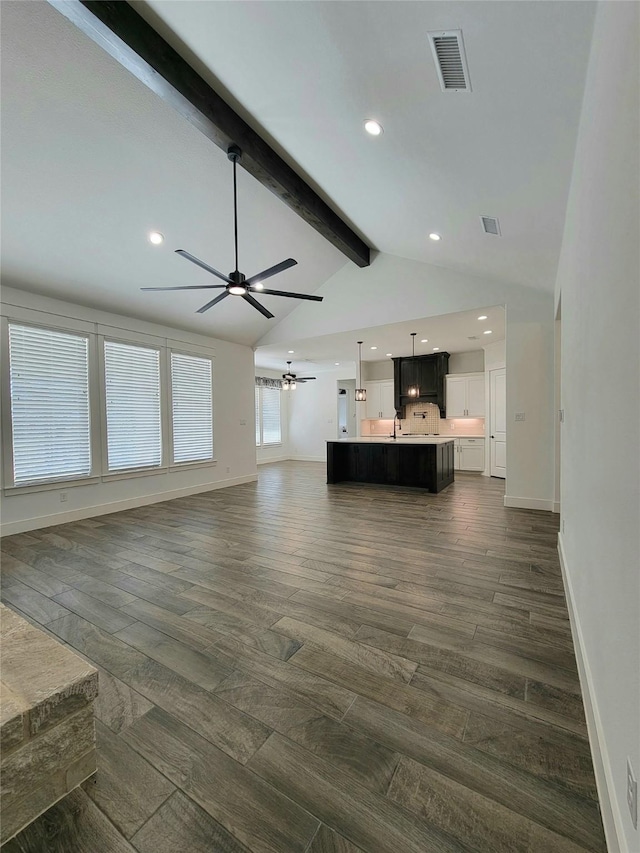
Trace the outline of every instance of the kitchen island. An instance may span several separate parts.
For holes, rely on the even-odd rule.
[[[349,481],[418,487],[437,493],[454,481],[454,442],[449,436],[412,436],[396,438],[368,437],[327,441],[327,483],[334,484],[343,481]]]

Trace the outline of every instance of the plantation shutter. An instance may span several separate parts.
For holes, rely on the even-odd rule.
[[[18,485],[41,480],[54,480],[86,476],[91,473],[88,337],[9,323],[11,417],[12,423],[14,484]]]
[[[255,388],[255,418],[256,440],[256,446],[260,446],[261,442],[260,414],[260,387],[256,385]]]
[[[108,466],[110,472],[128,469],[160,466],[162,459],[162,440],[160,398],[160,363],[159,350],[111,341],[104,341]]]
[[[262,437],[264,445],[275,444],[281,443],[281,425],[280,410],[281,392],[279,388],[262,387],[261,391],[262,395]]]
[[[171,352],[171,377],[173,432],[173,463],[208,460],[213,459],[212,363],[210,359]]]

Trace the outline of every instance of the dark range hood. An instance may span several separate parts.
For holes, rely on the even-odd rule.
[[[445,378],[448,372],[449,352],[440,352],[432,355],[393,358],[394,366],[394,398],[396,410],[404,417],[406,404],[418,403],[433,403],[439,406],[441,417],[445,418]],[[417,386],[419,390],[419,396],[409,396],[408,389]]]

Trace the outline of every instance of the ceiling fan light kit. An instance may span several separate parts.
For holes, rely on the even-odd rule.
[[[291,372],[291,361],[287,361],[288,368],[286,373],[282,375],[282,390],[288,391],[295,390],[298,382],[303,383],[316,379],[316,377],[308,376],[299,377]]]
[[[356,388],[354,397],[356,402],[366,402],[366,389],[362,388]],[[362,377],[361,354],[362,341],[358,341],[358,375],[357,379],[362,385]]]
[[[219,285],[197,285],[162,288],[150,287],[140,288],[144,291],[169,291],[211,289],[223,289],[223,292],[197,310],[201,315],[230,295],[241,297],[267,318],[272,319],[274,315],[250,294],[256,291],[265,295],[278,296],[321,302],[324,297],[267,289],[262,282],[266,279],[298,264],[296,260],[289,258],[247,279],[238,269],[238,232],[236,167],[241,158],[241,150],[237,145],[231,145],[227,152],[228,159],[233,163],[234,229],[235,270],[226,275],[215,269],[183,249],[174,250],[177,254],[226,283]]]

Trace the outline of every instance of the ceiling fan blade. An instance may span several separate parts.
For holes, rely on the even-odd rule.
[[[297,264],[296,260],[290,258],[282,262],[257,274],[256,274],[245,280],[245,284],[250,285],[263,280],[279,273]]]
[[[308,376],[310,377],[298,377],[297,381],[303,381],[316,380],[316,377]]]
[[[203,313],[208,310],[216,304],[224,299],[231,294],[225,290],[224,292],[197,310],[197,313]]]
[[[323,297],[316,296],[312,295],[289,292],[267,289],[266,288],[259,291],[261,294],[270,295],[274,295],[292,298],[296,298],[313,301],[323,301]]]
[[[193,290],[219,288],[223,288],[227,285],[201,285],[199,286],[188,286],[166,287],[145,287],[139,288],[143,291],[168,291],[189,290]]]
[[[266,317],[269,319],[273,318],[275,316],[250,295],[246,293],[241,297],[250,304]]]
[[[232,283],[231,279],[226,275],[218,271],[189,253],[182,249],[177,249],[175,252],[198,266],[216,276],[222,280],[230,284]]]

